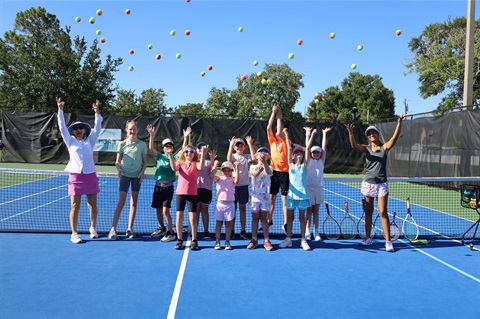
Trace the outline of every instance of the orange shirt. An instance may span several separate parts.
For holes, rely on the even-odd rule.
[[[276,171],[283,172],[288,172],[289,169],[287,145],[285,140],[279,137],[274,137],[273,133],[269,133],[268,138],[270,146],[271,158],[271,164],[272,168]]]

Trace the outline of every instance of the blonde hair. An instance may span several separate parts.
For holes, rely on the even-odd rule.
[[[186,150],[190,150],[190,149],[195,151],[193,157],[192,161],[195,162],[197,162],[199,159],[197,153],[192,145],[186,145],[181,151],[179,155],[178,161],[183,162],[187,161],[186,160],[185,153],[184,151]]]

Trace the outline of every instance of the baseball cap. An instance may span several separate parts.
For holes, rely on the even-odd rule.
[[[268,148],[264,147],[260,147],[256,152],[257,153],[265,153],[270,154],[270,152]]]
[[[221,165],[221,169],[228,168],[232,170],[234,169],[233,164],[231,162],[227,161],[223,162]]]
[[[313,146],[311,149],[311,152],[318,152],[322,153],[322,151],[323,151],[321,147],[317,146]]]
[[[202,142],[199,142],[196,146],[197,149],[200,149],[204,146],[206,146],[206,143]]]
[[[365,131],[365,135],[367,135],[368,131],[373,130],[377,132],[379,134],[380,134],[379,130],[374,126],[369,126]]]
[[[167,138],[162,141],[162,146],[165,146],[166,144],[170,144],[174,145],[173,139],[172,141],[170,138]]]
[[[296,146],[293,150],[292,154],[294,154],[298,152],[304,153],[304,148],[300,146]]]
[[[236,145],[239,143],[243,143],[241,144],[246,145],[244,140],[241,138],[237,138],[235,142],[235,146]]]

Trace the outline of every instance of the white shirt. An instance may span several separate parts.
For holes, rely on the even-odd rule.
[[[79,173],[90,174],[96,172],[93,157],[93,148],[101,132],[101,126],[103,119],[100,114],[95,114],[95,125],[90,134],[86,139],[80,141],[71,136],[66,125],[63,110],[58,110],[58,121],[61,133],[65,143],[67,145],[70,158],[65,170],[66,171],[72,173]]]
[[[307,165],[307,181],[306,186],[309,187],[323,187],[324,182],[323,178],[324,172],[324,163],[322,159],[314,160],[310,158],[310,159]]]

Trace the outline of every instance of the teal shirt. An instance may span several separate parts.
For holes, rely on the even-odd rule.
[[[155,157],[156,161],[155,181],[163,180],[174,181],[176,180],[176,174],[171,168],[169,159],[167,155],[160,152],[159,151]],[[173,157],[177,158],[178,156],[176,155]]]
[[[305,164],[298,165],[298,166],[294,164],[290,164],[289,173],[289,189],[287,194],[287,198],[295,200],[299,200],[310,199],[306,189],[307,173]]]
[[[138,139],[133,143],[127,140],[120,141],[116,152],[122,155],[121,165],[122,175],[131,178],[135,178],[139,176],[141,171],[142,171],[143,165],[142,155],[147,154],[147,147],[146,143]]]

